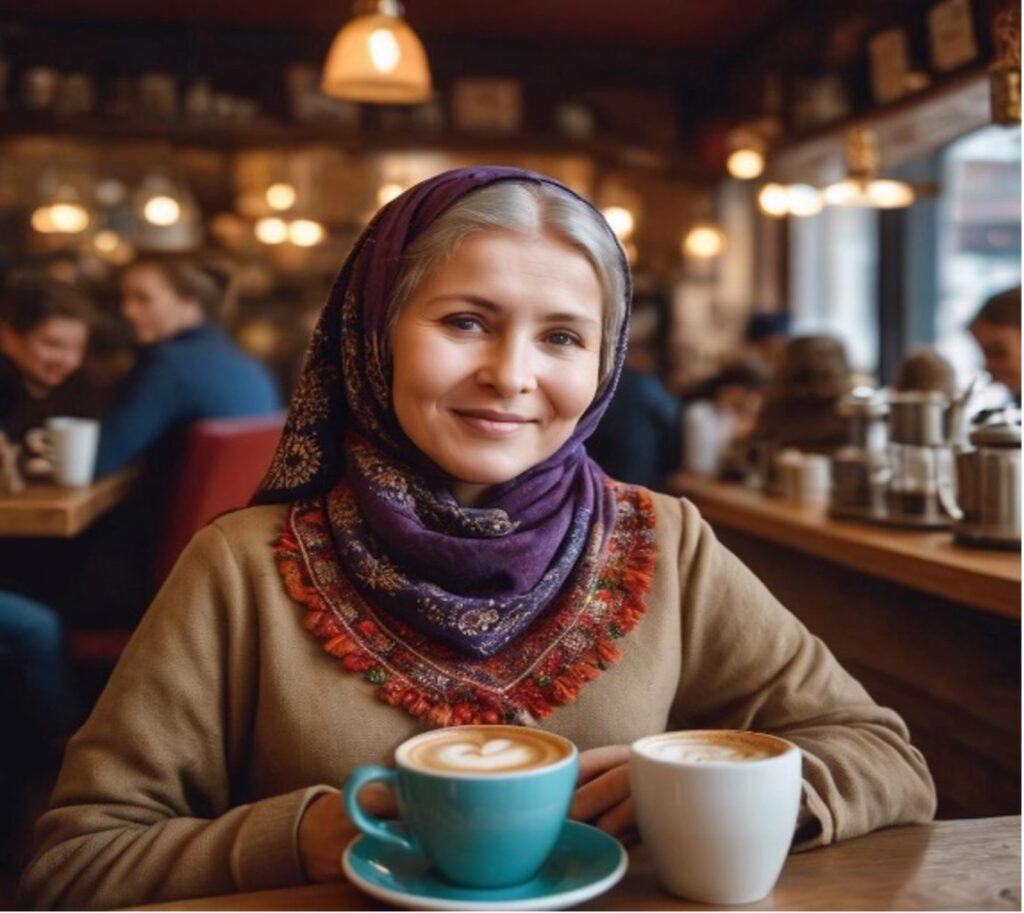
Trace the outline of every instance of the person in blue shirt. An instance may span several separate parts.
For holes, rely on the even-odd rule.
[[[189,425],[200,419],[264,415],[276,411],[280,405],[277,389],[267,370],[236,348],[225,330],[211,320],[221,306],[226,286],[214,271],[191,260],[148,257],[135,261],[122,275],[122,313],[142,351],[121,403],[103,419],[96,469],[97,477],[108,474],[132,463],[169,439],[180,438]]]

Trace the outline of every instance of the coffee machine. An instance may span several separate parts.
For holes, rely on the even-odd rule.
[[[865,386],[855,388],[840,400],[837,410],[847,421],[848,443],[835,451],[832,457],[832,477],[829,505],[829,514],[838,518],[876,520],[885,516],[885,491],[890,475],[886,445],[887,435],[885,421],[889,408],[883,392]]]
[[[954,529],[954,539],[961,544],[1016,550],[1021,545],[1021,419],[1019,411],[1008,410],[994,415],[982,425],[974,429],[969,436],[971,447],[957,454],[958,505],[962,513]]]
[[[885,492],[885,521],[894,525],[928,529],[950,528],[960,512],[955,497],[956,484],[952,440],[957,431],[951,427],[957,414],[944,394],[933,391],[906,391],[890,393],[888,424],[888,458],[890,475]]]

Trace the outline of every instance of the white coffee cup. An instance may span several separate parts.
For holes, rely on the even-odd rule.
[[[767,734],[730,730],[699,730],[658,734],[632,743],[629,764],[630,782],[639,831],[661,885],[671,894],[701,903],[732,905],[755,902],[769,894],[780,873],[794,836],[801,795],[801,753],[797,745]]]
[[[46,433],[54,467],[54,479],[58,484],[73,487],[86,487],[92,483],[99,438],[100,422],[92,419],[65,417],[54,417],[46,421]]]
[[[824,454],[803,454],[800,481],[799,499],[805,503],[823,502],[827,500],[831,483],[831,460]]]

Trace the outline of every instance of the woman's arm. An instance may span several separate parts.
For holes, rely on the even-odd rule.
[[[150,352],[128,382],[128,388],[122,400],[102,419],[100,439],[96,461],[96,476],[101,477],[116,471],[141,457],[173,423],[181,418],[183,394],[174,365],[159,352]]]
[[[208,527],[193,540],[141,623],[88,722],[71,740],[50,808],[37,824],[35,854],[20,884],[23,902],[37,907],[106,908],[302,883],[303,876],[295,836],[304,810],[327,787],[313,787],[254,802],[247,802],[247,754],[257,685],[258,631],[250,613],[254,598],[220,529]]]
[[[841,667],[822,641],[810,634],[801,622],[785,609],[747,568],[720,543],[692,505],[683,502],[684,522],[679,568],[683,585],[682,628],[682,673],[672,714],[672,725],[681,728],[730,728],[760,730],[779,734],[798,744],[804,752],[804,797],[798,840],[801,849],[859,835],[883,826],[931,820],[936,801],[933,783],[922,754],[910,744],[906,725],[894,711],[876,705],[861,685]]]

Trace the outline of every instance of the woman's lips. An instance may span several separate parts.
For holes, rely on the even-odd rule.
[[[505,436],[513,434],[528,425],[533,424],[533,420],[520,416],[504,416],[497,413],[483,412],[469,412],[452,410],[454,415],[464,424],[470,428],[482,434],[493,436]]]

